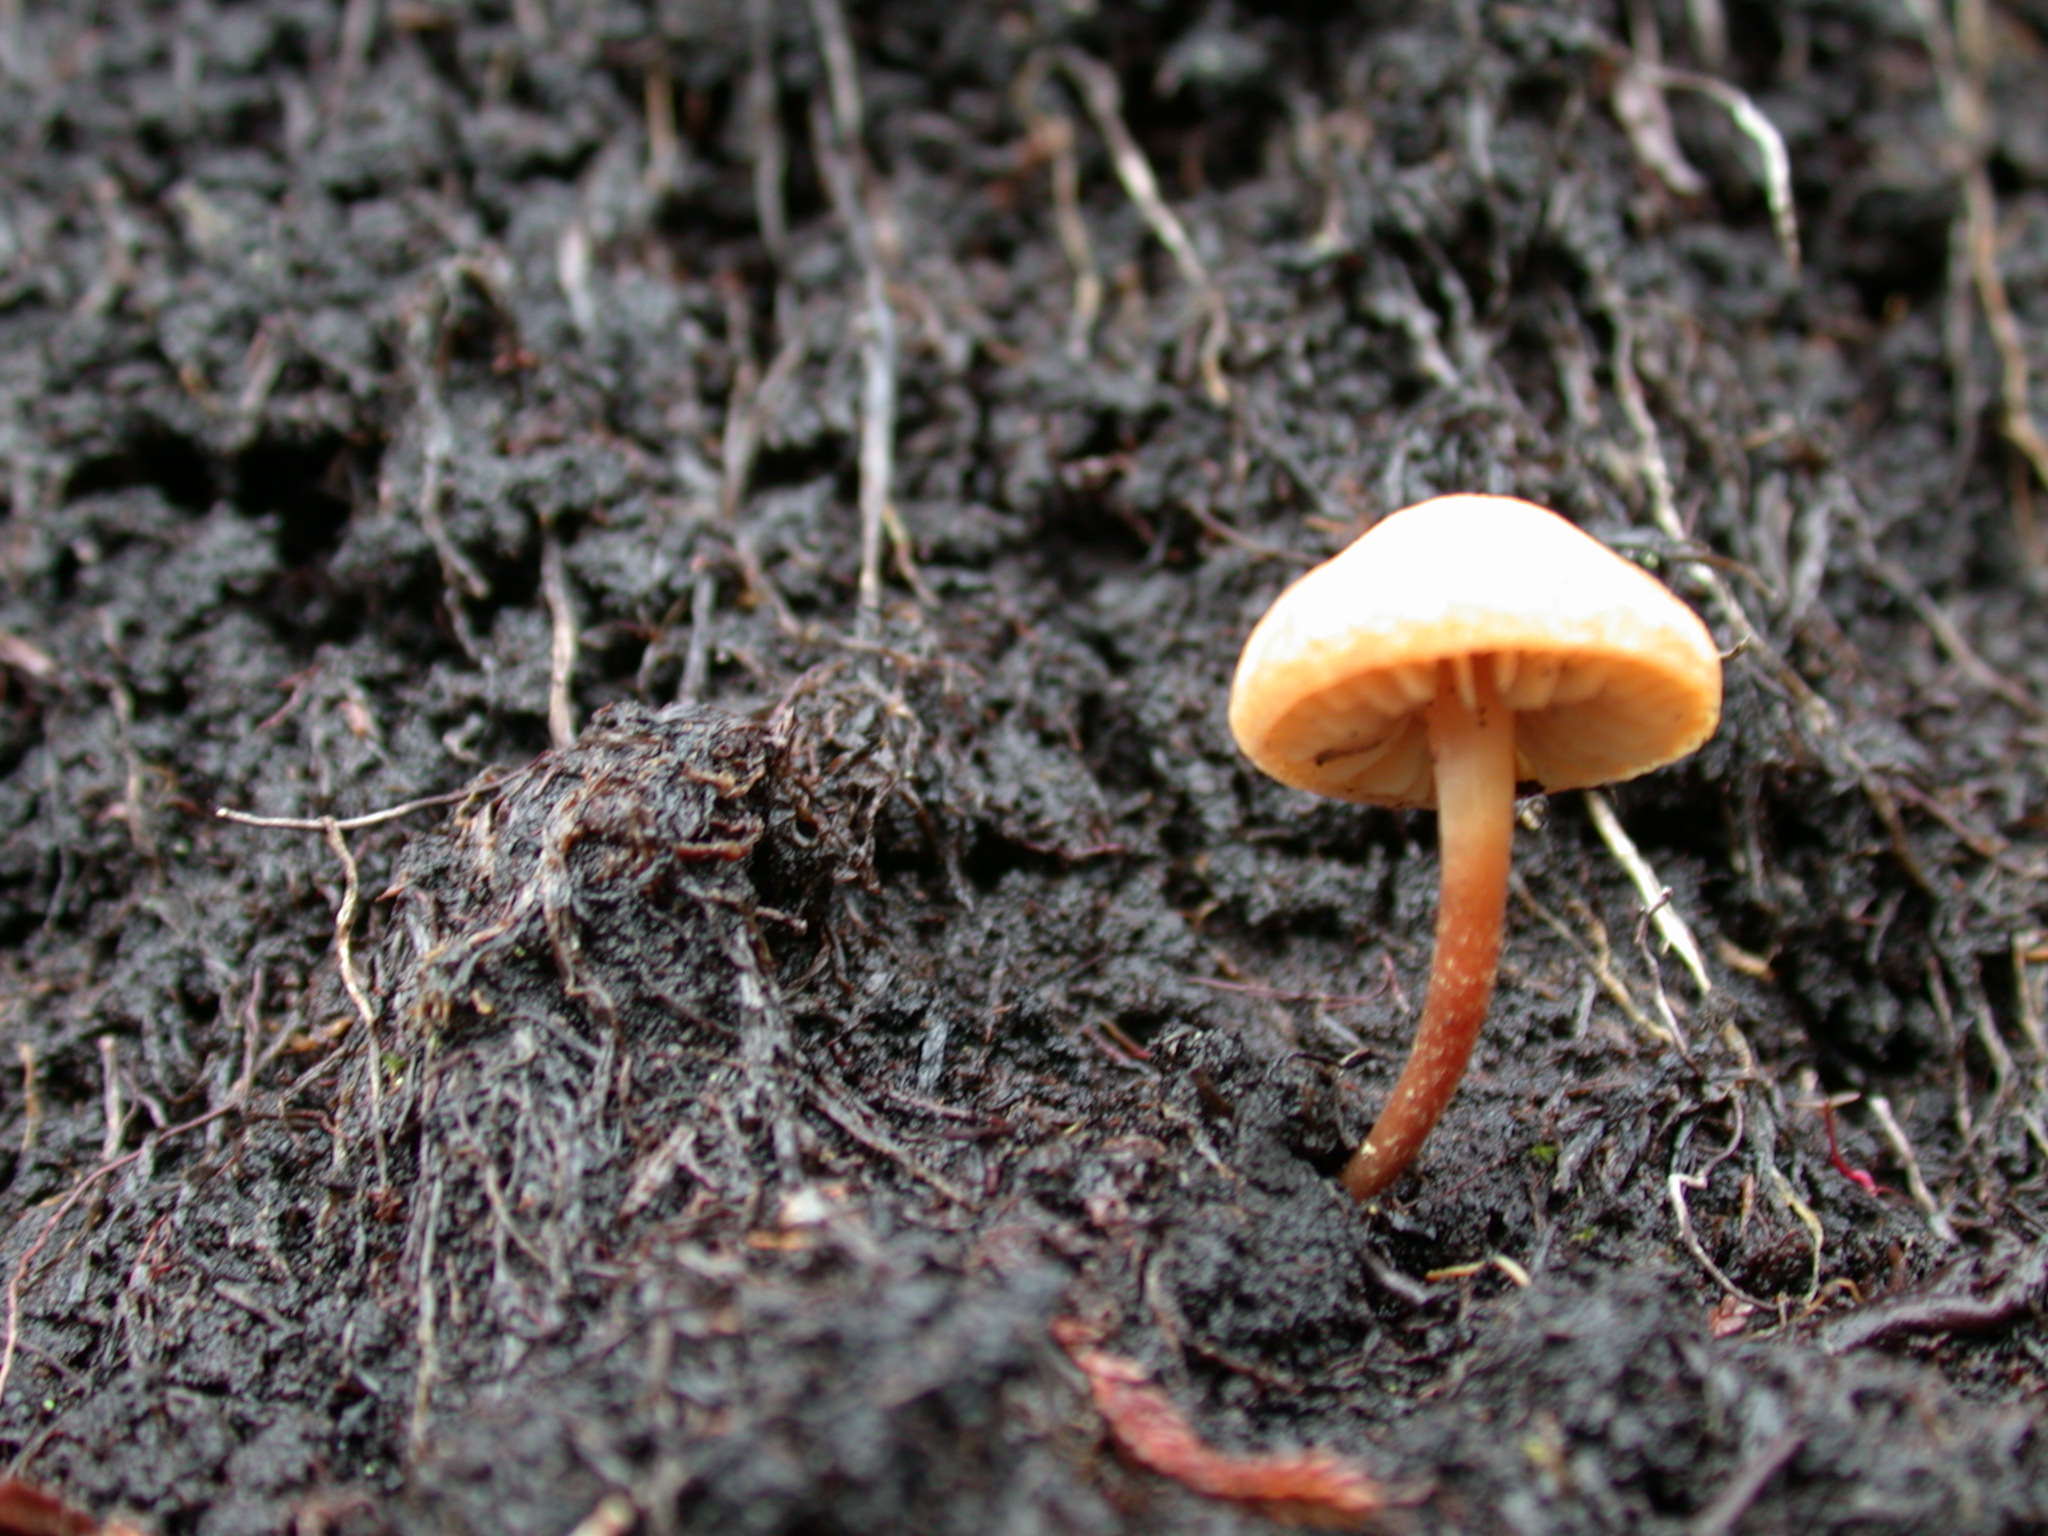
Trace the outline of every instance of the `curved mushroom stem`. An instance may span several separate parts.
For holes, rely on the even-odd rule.
[[[1496,696],[1491,655],[1455,665],[1448,663],[1427,717],[1438,804],[1441,883],[1435,952],[1424,1012],[1406,1065],[1380,1117],[1343,1172],[1344,1186],[1361,1202],[1389,1187],[1412,1161],[1449,1101],[1463,1073],[1486,1015],[1496,974],[1512,843],[1516,766],[1514,713]]]

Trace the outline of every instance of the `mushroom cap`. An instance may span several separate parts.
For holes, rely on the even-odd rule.
[[[1230,727],[1241,748],[1262,771],[1294,788],[1354,802],[1401,807],[1433,807],[1435,788],[1425,709],[1445,681],[1475,699],[1472,668],[1490,668],[1499,701],[1516,711],[1517,779],[1557,791],[1631,778],[1692,752],[1712,734],[1720,720],[1721,670],[1717,648],[1699,617],[1659,582],[1552,512],[1513,497],[1451,494],[1396,512],[1285,590],[1255,628],[1240,658],[1230,700]]]

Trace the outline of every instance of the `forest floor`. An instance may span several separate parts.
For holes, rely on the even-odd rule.
[[[2048,9],[2034,0],[1387,4],[519,0],[110,0],[0,11],[0,1025],[0,1278],[0,1529],[49,1536],[118,1515],[165,1535],[1263,1532],[1283,1521],[1422,1532],[2010,1532],[2048,1524],[2048,1009],[2048,452],[2032,418],[2048,314]],[[1411,1174],[1363,1210],[1335,1182],[1401,1060],[1428,971],[1437,877],[1433,818],[1308,801],[1251,770],[1224,723],[1237,648],[1278,590],[1390,510],[1453,489],[1543,501],[1670,582],[1729,653],[1722,729],[1692,760],[1608,792],[1525,805],[1499,990],[1469,1078]]]

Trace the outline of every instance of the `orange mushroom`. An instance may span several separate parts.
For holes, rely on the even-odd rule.
[[[1286,590],[1253,630],[1237,667],[1230,704],[1230,727],[1240,747],[1261,770],[1296,789],[1364,804],[1438,809],[1441,875],[1435,954],[1422,1021],[1393,1095],[1342,1175],[1348,1191],[1362,1202],[1387,1188],[1409,1165],[1457,1087],[1488,1009],[1498,961],[1518,782],[1554,792],[1634,777],[1695,751],[1717,728],[1721,696],[1720,656],[1700,618],[1653,578],[1550,511],[1511,497],[1454,494],[1396,512]]]

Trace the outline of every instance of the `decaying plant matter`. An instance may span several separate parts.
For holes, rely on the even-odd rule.
[[[1274,1511],[1224,1494],[1247,1472],[1370,1468],[1414,1532],[2027,1529],[2047,1519],[2034,1335],[2048,1114],[2041,763],[2048,615],[2028,537],[2025,342],[2044,300],[2048,120],[2029,9],[1825,4],[1289,8],[743,0],[729,4],[0,3],[0,995],[6,1454],[63,1518],[217,1536],[672,1536],[680,1532],[1259,1533]],[[1609,816],[1523,807],[1492,1019],[1418,1181],[1362,1213],[1336,1182],[1406,1044],[1429,967],[1435,865],[1423,823],[1303,804],[1236,757],[1222,695],[1240,640],[1277,593],[1388,512],[1455,487],[1531,496],[1657,575],[1730,647],[1723,729],[1692,759],[1613,790]],[[1054,1334],[1085,1317],[1092,1377]]]

